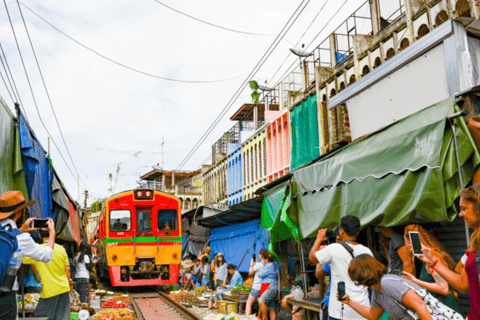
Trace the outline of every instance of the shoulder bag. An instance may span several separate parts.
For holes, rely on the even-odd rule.
[[[445,305],[432,296],[430,292],[423,288],[417,289],[402,281],[406,285],[420,296],[424,302],[431,315],[434,320],[464,320],[463,316],[449,307]],[[420,320],[419,315],[414,311],[406,307],[399,303],[400,306],[408,312],[411,317],[415,320]],[[397,281],[401,281],[399,278]]]

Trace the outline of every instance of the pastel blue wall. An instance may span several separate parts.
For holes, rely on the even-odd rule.
[[[228,205],[231,206],[239,203],[243,201],[243,176],[242,155],[242,151],[241,144],[235,143],[230,143],[227,145],[228,163]]]

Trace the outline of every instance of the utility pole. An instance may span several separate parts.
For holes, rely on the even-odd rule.
[[[84,193],[85,197],[84,204],[84,217],[83,221],[85,228],[87,225],[88,220],[87,217],[87,202],[88,194],[88,190],[85,190]]]

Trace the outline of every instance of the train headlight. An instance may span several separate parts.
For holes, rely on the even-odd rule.
[[[137,191],[136,194],[138,198],[141,198],[143,194],[143,192],[141,191]]]
[[[112,261],[114,261],[114,262],[118,260],[118,258],[116,254],[112,255]]]
[[[146,194],[146,197],[150,198],[152,196],[152,192],[150,191],[146,191],[145,196]]]

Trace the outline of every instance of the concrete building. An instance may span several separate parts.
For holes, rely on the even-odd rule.
[[[265,124],[257,130],[242,144],[243,164],[243,188],[244,200],[248,200],[254,197],[256,190],[267,183],[267,157],[266,134],[266,124]]]
[[[202,170],[190,171],[170,171],[154,169],[140,177],[141,181],[141,187],[148,188],[167,193],[179,198],[182,204],[182,213],[189,211],[203,205],[203,198],[202,194],[203,188],[203,181]]]

